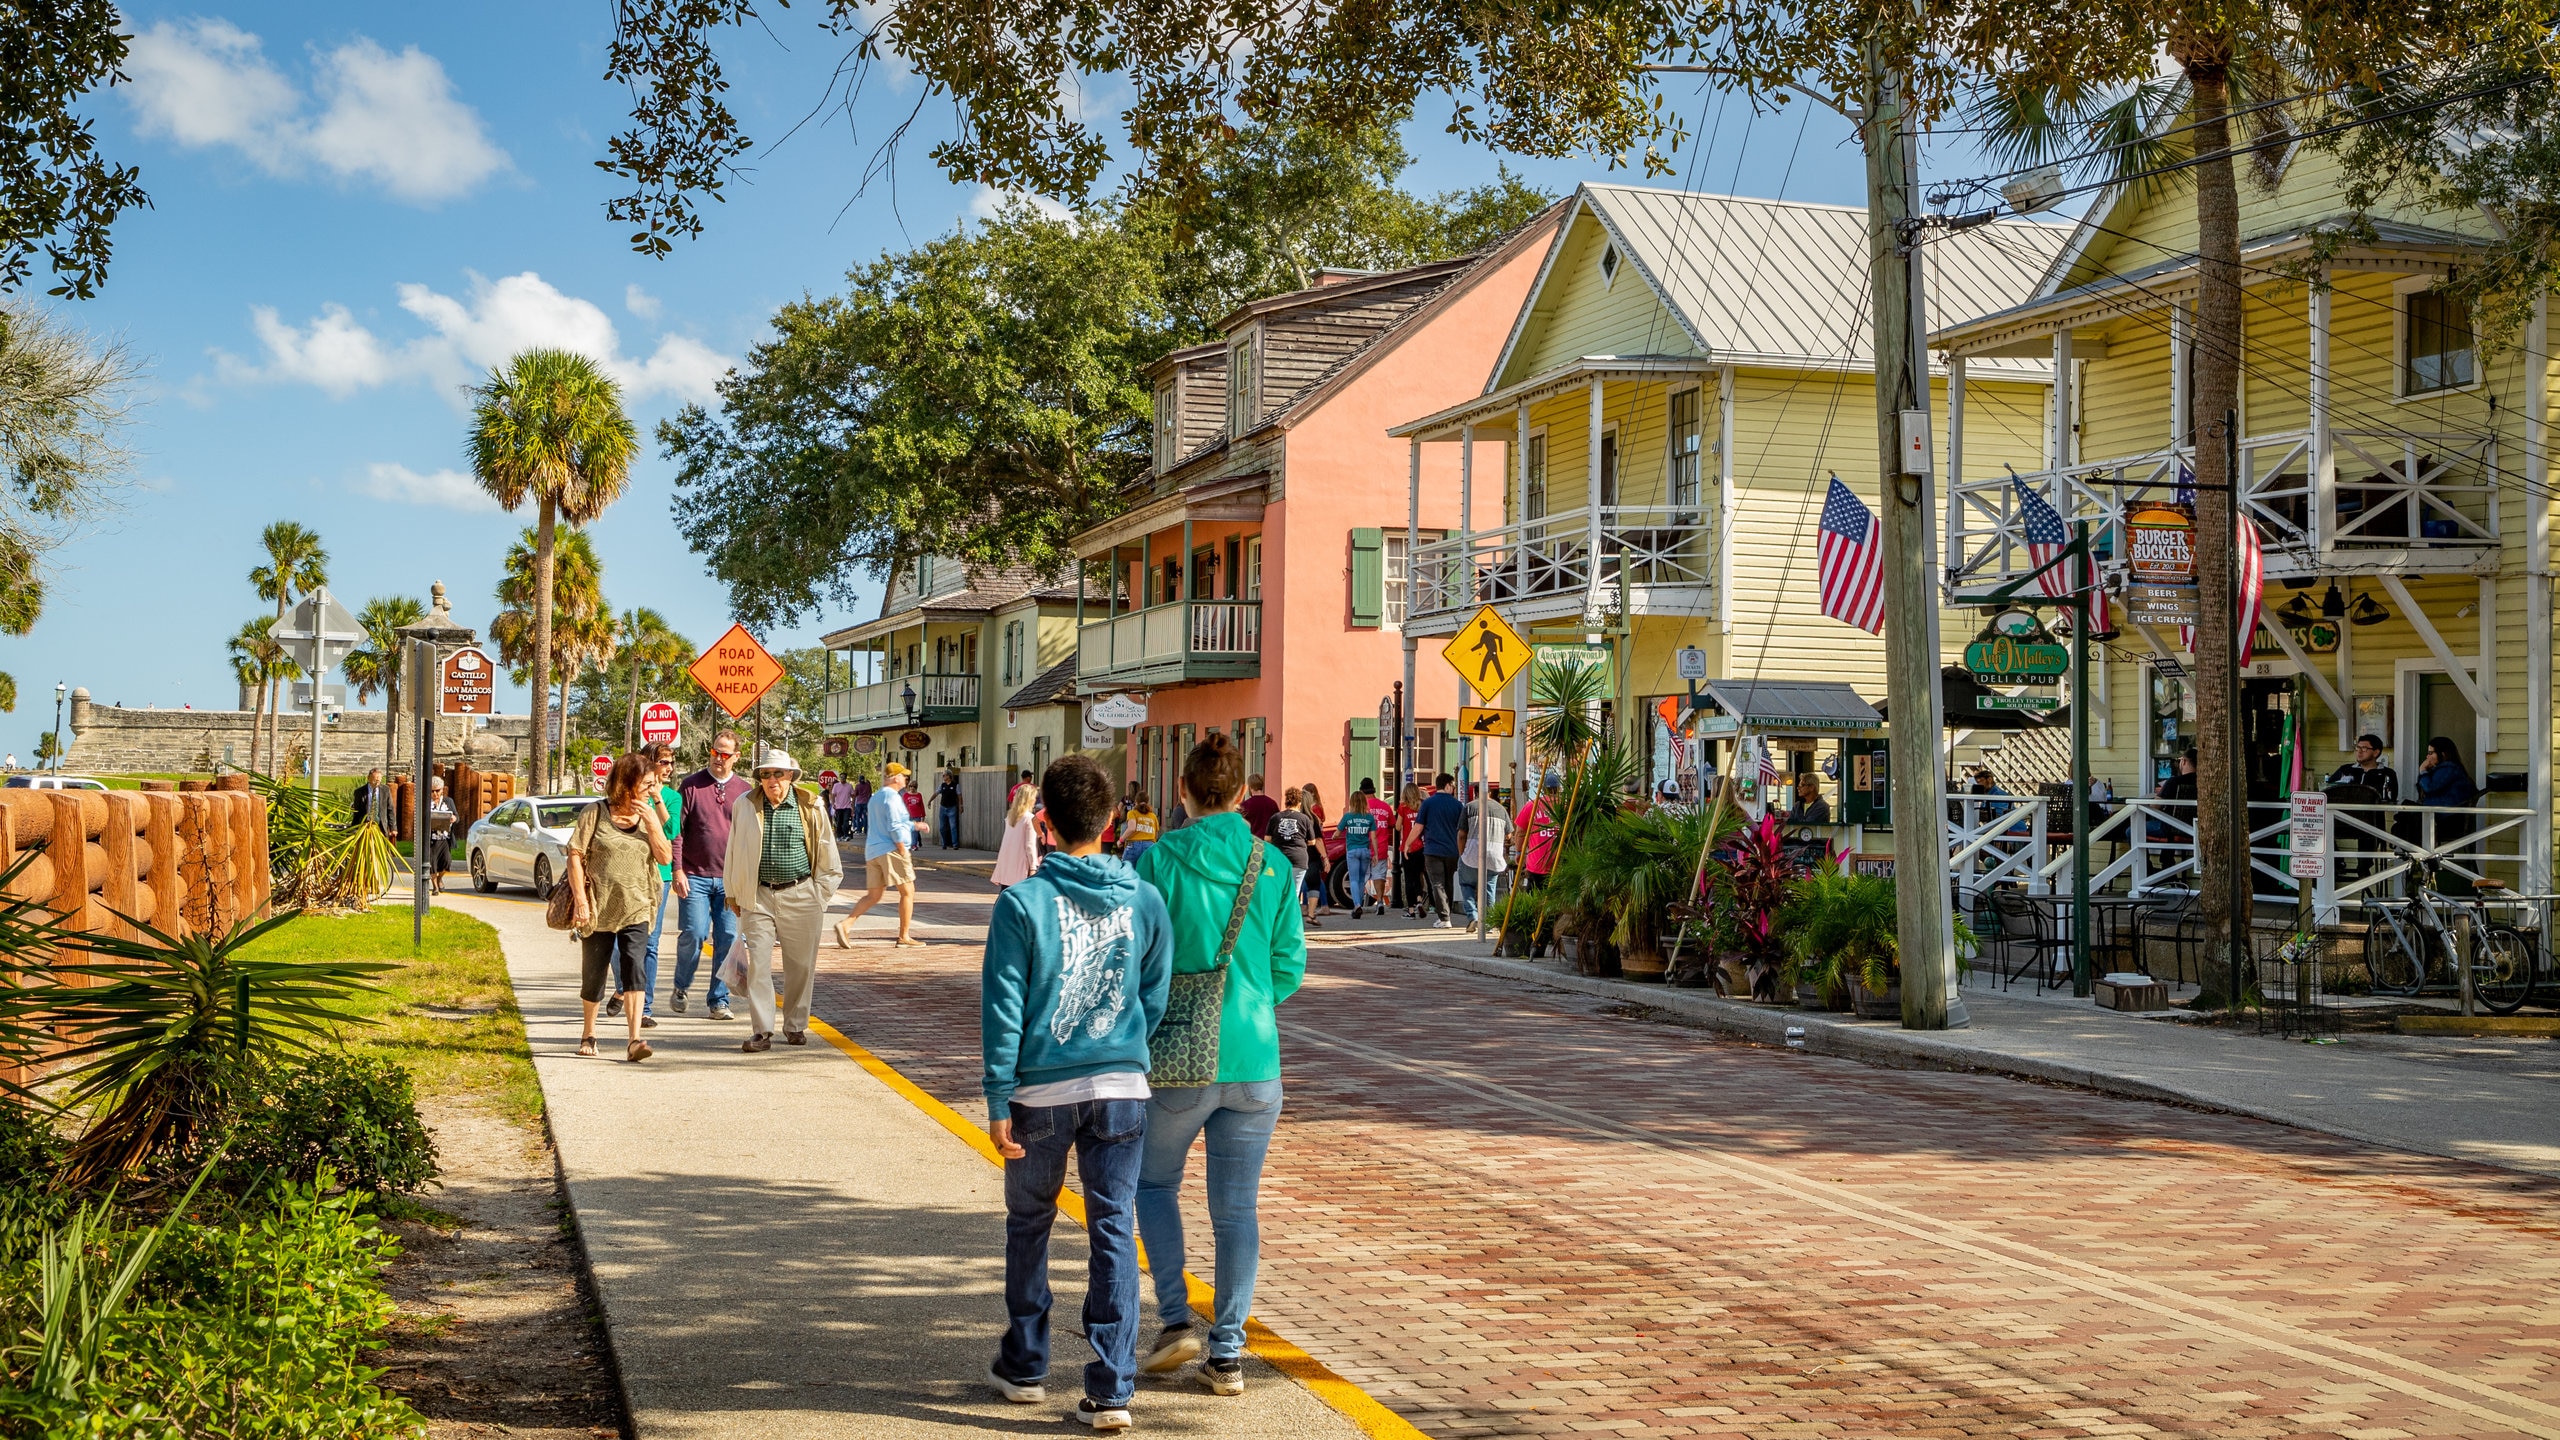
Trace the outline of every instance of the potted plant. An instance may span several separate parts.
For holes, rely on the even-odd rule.
[[[1778,919],[1802,1003],[1808,988],[1818,997],[1844,984],[1850,988],[1857,1013],[1872,1019],[1900,1015],[1896,894],[1893,880],[1841,870],[1835,862],[1826,861],[1810,875],[1794,882]]]

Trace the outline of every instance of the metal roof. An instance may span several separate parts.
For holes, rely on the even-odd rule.
[[[1773,730],[1849,730],[1881,727],[1880,713],[1845,682],[1782,680],[1720,679],[1703,682],[1703,693],[1725,714],[1736,718],[1743,728]]]
[[[1611,184],[1585,184],[1581,196],[1694,335],[1721,362],[1873,364],[1866,209]],[[1928,238],[1925,269],[1930,329],[2010,307],[2033,295],[2073,231],[2068,226],[2013,220]],[[2040,373],[2048,367],[2019,361],[2018,370]]]

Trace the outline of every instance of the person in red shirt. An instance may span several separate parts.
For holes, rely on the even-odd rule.
[[[1542,887],[1552,869],[1557,839],[1556,810],[1560,783],[1557,777],[1550,775],[1544,778],[1541,795],[1525,803],[1516,816],[1516,832],[1519,837],[1523,889],[1535,890]]]
[[[1247,777],[1248,797],[1238,806],[1238,813],[1246,820],[1253,836],[1268,838],[1270,820],[1282,807],[1266,794],[1265,775],[1257,773]]]

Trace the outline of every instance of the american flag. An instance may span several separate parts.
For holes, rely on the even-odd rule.
[[[1763,738],[1756,741],[1760,779],[1764,787],[1779,785],[1784,776],[1774,758],[1774,752],[1768,741]]]
[[[2037,586],[2047,598],[2068,599],[2076,589],[2072,573],[2079,567],[2075,564],[2053,564],[2069,544],[2070,536],[2056,510],[2015,476],[2012,483],[2018,495],[2022,528],[2032,568],[2052,566],[2037,577]]]
[[[1883,625],[1880,537],[1877,519],[1838,477],[1831,477],[1818,535],[1820,612],[1871,633],[1880,633]]]
[[[2261,539],[2254,521],[2243,509],[2237,520],[2235,540],[2238,638],[2239,653],[2237,663],[2244,667],[2252,661],[2254,637],[2263,615],[2264,558]],[[2181,625],[2180,633],[2183,646],[2192,653],[2196,647],[2195,628]]]

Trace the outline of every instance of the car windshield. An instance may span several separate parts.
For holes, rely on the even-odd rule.
[[[589,800],[557,803],[544,803],[539,807],[541,828],[549,829],[565,829],[574,825],[580,813],[593,802]]]

